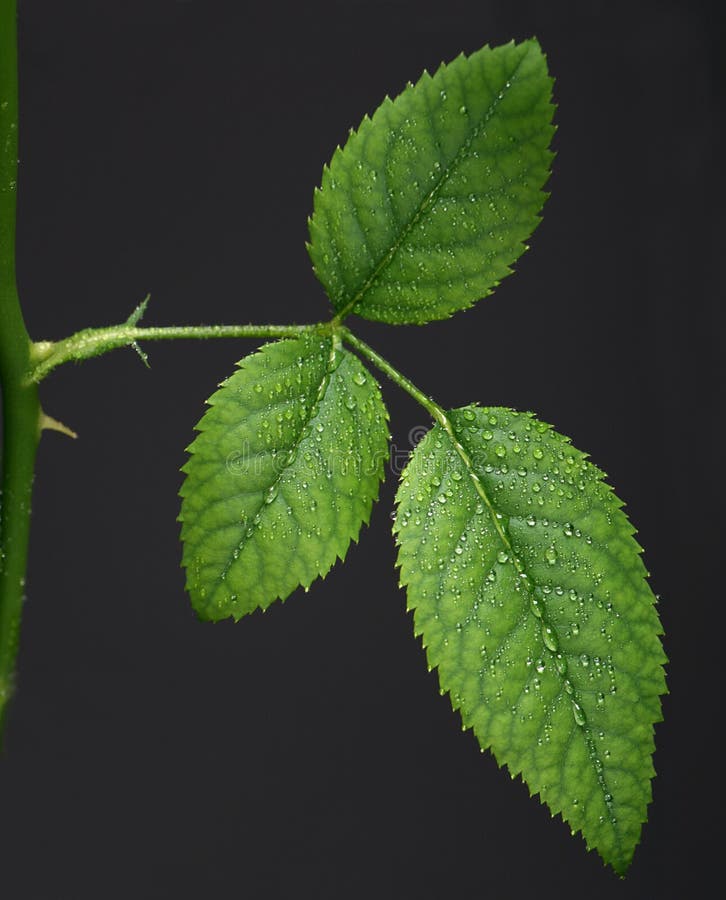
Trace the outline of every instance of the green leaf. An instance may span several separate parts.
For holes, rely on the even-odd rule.
[[[632,858],[651,797],[653,724],[661,718],[659,697],[665,690],[660,625],[633,529],[602,473],[563,437],[530,415],[499,408],[468,407],[451,412],[447,429],[438,424],[422,439],[401,479],[395,531],[400,548],[398,561],[418,635],[422,635],[430,667],[438,667],[440,684],[484,748],[535,792],[619,873],[624,873]]]
[[[432,78],[426,71],[415,86],[410,85],[393,101],[387,98],[371,118],[365,117],[357,132],[352,131],[343,151],[338,147],[315,195],[308,250],[317,274],[339,315],[355,312],[365,318],[392,323],[420,323],[445,318],[491,292],[526,248],[524,244],[538,223],[552,155],[548,148],[553,134],[551,88],[544,57],[536,40],[491,49],[487,47],[440,67]]]
[[[387,415],[377,383],[358,360],[330,338],[306,336],[270,344],[238,363],[240,367],[209,400],[210,407],[196,428],[200,432],[188,449],[181,514],[184,565],[193,606],[202,618],[239,617],[288,596],[299,584],[306,588],[319,576],[324,576],[357,536],[363,522],[367,522],[382,479],[387,450]]]

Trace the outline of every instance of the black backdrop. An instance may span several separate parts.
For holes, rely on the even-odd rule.
[[[445,406],[476,401],[532,409],[566,433],[608,472],[639,529],[667,633],[670,690],[657,736],[655,799],[630,875],[621,883],[474,743],[427,672],[395,574],[389,515],[396,480],[389,476],[362,540],[324,582],[236,625],[197,623],[184,596],[177,532],[179,469],[204,401],[252,342],[150,344],[151,372],[129,351],[57,371],[43,388],[45,409],[80,432],[77,443],[52,434],[42,439],[17,695],[0,770],[0,894],[8,900],[236,897],[679,897],[718,873],[722,743],[716,741],[723,671],[718,533],[720,478],[716,341],[722,244],[723,31],[711,7],[693,2],[512,3],[409,0],[247,4],[227,2],[20,0],[21,150],[18,247],[20,287],[32,336],[55,339],[87,325],[120,322],[149,290],[148,324],[322,319],[328,310],[303,248],[313,188],[336,143],[388,93],[459,52],[537,34],[557,79],[557,156],[545,218],[513,277],[473,310],[418,330],[359,323],[359,332]],[[396,446],[407,449],[409,429],[427,420],[409,398],[386,383]]]

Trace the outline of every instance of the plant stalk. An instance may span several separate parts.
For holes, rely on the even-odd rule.
[[[444,410],[430,397],[423,392],[376,351],[344,326],[339,326],[338,330],[342,336],[343,340],[372,362],[378,368],[422,406],[430,414],[434,420],[446,428],[448,424],[448,419]]]
[[[25,584],[30,520],[30,505],[36,451],[40,432],[40,407],[36,385],[25,384],[30,358],[31,342],[23,319],[16,287],[15,260],[15,237],[18,131],[16,0],[0,0],[0,383],[2,390],[3,433],[2,450],[2,493],[0,515],[0,738],[2,733],[8,701],[12,693]]]
[[[273,338],[296,337],[308,332],[329,333],[332,329],[330,323],[322,323],[306,325],[259,325],[251,324],[235,325],[138,327],[133,321],[135,313],[128,322],[115,326],[85,329],[57,342],[39,342],[33,345],[30,365],[26,371],[26,381],[38,384],[56,367],[70,361],[80,361],[104,354],[114,349],[129,346],[138,347],[138,341],[149,341],[187,339],[239,338]]]

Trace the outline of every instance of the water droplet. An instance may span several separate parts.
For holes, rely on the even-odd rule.
[[[552,546],[545,551],[545,559],[549,565],[553,565],[557,562],[558,556],[555,548]]]
[[[498,562],[502,564],[507,563],[509,558],[508,554],[504,551],[500,551],[497,555]]]
[[[586,720],[584,712],[582,708],[576,701],[572,701],[572,708],[573,714],[575,721],[578,725],[582,727],[586,724]]]
[[[543,623],[541,631],[543,641],[548,649],[553,652],[556,652],[559,648],[558,642],[556,634],[550,626]]]
[[[463,412],[463,417],[467,420],[472,422],[475,418],[475,413],[471,408],[466,408]]]
[[[365,374],[361,371],[357,371],[353,376],[353,380],[357,385],[362,386],[366,383],[367,379]]]
[[[544,454],[542,449],[539,447],[535,447],[532,452],[533,452],[533,457],[536,459],[542,459]]]

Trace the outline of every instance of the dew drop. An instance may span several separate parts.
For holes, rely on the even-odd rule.
[[[586,720],[584,712],[582,708],[576,701],[572,701],[572,709],[574,718],[577,725],[582,727],[586,724]]]
[[[558,642],[556,634],[551,627],[543,623],[541,631],[543,641],[548,649],[553,652],[556,652],[559,648]]]

